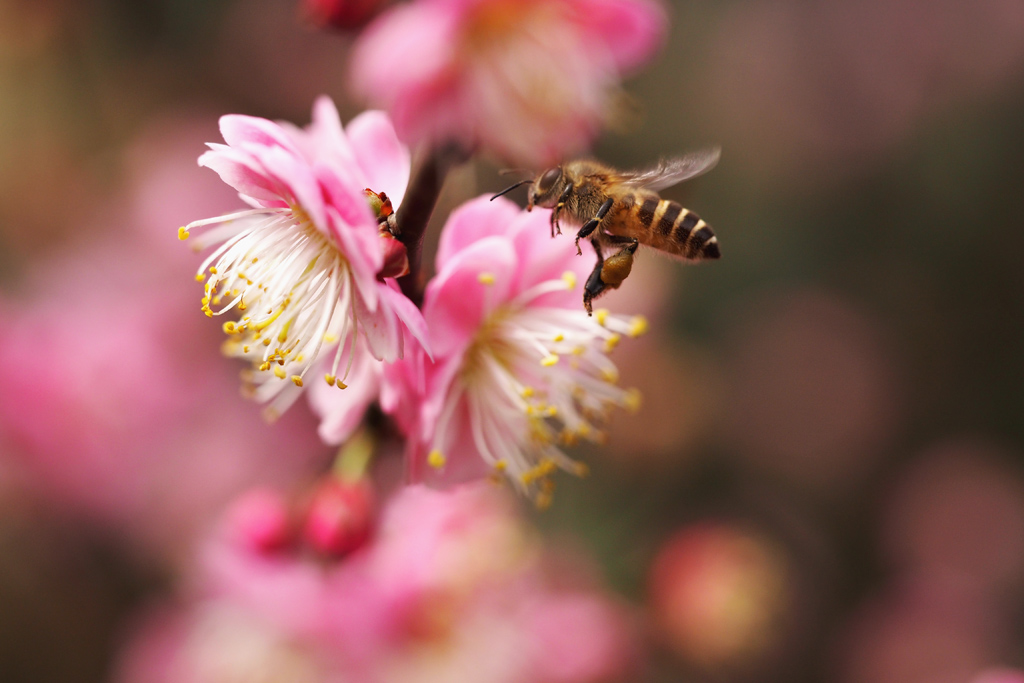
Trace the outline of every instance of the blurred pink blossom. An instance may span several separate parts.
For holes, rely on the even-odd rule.
[[[398,142],[387,116],[379,112],[364,112],[343,130],[336,109],[328,98],[319,98],[314,107],[313,122],[306,130],[257,118],[237,115],[221,117],[221,131],[228,145],[211,143],[198,162],[216,171],[253,209],[193,222],[178,232],[183,240],[194,230],[203,230],[195,245],[196,251],[219,244],[198,269],[197,280],[207,277],[202,309],[211,317],[238,310],[241,319],[223,324],[229,339],[225,352],[251,360],[255,369],[250,375],[257,399],[271,402],[268,411],[276,416],[291,404],[322,351],[333,350],[333,362],[324,365],[326,383],[342,390],[360,344],[377,360],[393,361],[402,356],[405,330],[421,341],[425,335],[421,314],[384,272],[386,252],[393,251],[394,239],[381,232],[364,190],[386,193],[395,205],[401,202],[409,174],[409,152]]]
[[[1000,668],[991,668],[983,671],[971,679],[970,683],[1024,683],[1024,672],[1018,669]]]
[[[894,583],[885,591],[866,602],[846,625],[838,643],[837,654],[838,674],[829,677],[841,683],[960,683],[971,680],[972,674],[985,666],[1002,646],[997,635],[1006,629],[992,614],[992,605],[970,585],[944,577],[919,575]]]
[[[614,385],[619,374],[607,355],[624,335],[637,336],[647,329],[643,317],[628,320],[599,309],[592,318],[584,311],[578,285],[594,266],[591,256],[578,257],[572,239],[550,239],[547,211],[524,212],[510,202],[480,197],[453,211],[442,233],[437,258],[437,276],[427,285],[424,307],[435,362],[418,353],[392,370],[403,374],[405,389],[393,410],[410,432],[411,446],[410,472],[414,480],[459,481],[484,476],[491,472],[504,473],[520,491],[536,494],[540,503],[550,498],[550,474],[559,468],[581,473],[583,466],[565,455],[558,444],[572,444],[578,439],[603,440],[602,423],[610,408],[635,406],[637,396]]]
[[[202,344],[207,331],[184,290],[174,285],[175,269],[161,259],[167,250],[134,244],[130,238],[95,245],[38,267],[25,284],[26,295],[3,306],[4,334],[0,339],[0,352],[13,361],[0,385],[0,437],[8,463],[20,473],[30,489],[53,508],[108,525],[166,554],[180,549],[224,502],[241,488],[263,481],[289,482],[320,453],[309,417],[300,413],[271,428],[239,400],[234,375],[221,361],[213,343]]]
[[[354,48],[351,73],[354,90],[367,100],[390,111],[402,139],[411,142],[426,141],[436,146],[454,140],[469,150],[481,146],[508,162],[544,165],[586,148],[613,114],[621,77],[647,62],[663,41],[668,22],[663,7],[654,0],[417,0],[390,10],[363,32]]]
[[[475,682],[597,683],[623,673],[631,660],[631,640],[620,608],[593,589],[565,588],[565,578],[557,586],[545,571],[543,547],[515,515],[510,501],[498,491],[477,485],[443,493],[412,486],[399,492],[387,508],[372,543],[336,564],[318,565],[294,553],[266,553],[219,536],[206,549],[199,592],[185,609],[156,611],[125,650],[117,680],[123,683],[198,683],[227,680],[267,680],[272,671],[286,680],[309,681],[359,680],[370,683]],[[247,672],[261,672],[259,677],[246,678]]]
[[[783,628],[794,599],[794,577],[789,560],[776,543],[738,527],[721,522],[695,525],[680,530],[662,546],[652,565],[649,586],[649,604],[659,636],[671,649],[691,663],[709,671],[729,671],[760,661],[779,645],[786,632]]]
[[[1013,454],[980,440],[956,439],[935,444],[917,457],[896,479],[888,494],[882,521],[881,538],[883,548],[891,563],[904,573],[930,572],[943,574],[974,585],[984,593],[999,596],[1010,590],[1019,590],[1024,572],[1024,475],[1010,464],[1016,459]]]

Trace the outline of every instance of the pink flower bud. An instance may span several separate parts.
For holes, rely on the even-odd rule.
[[[323,555],[338,557],[349,553],[359,548],[369,539],[374,513],[374,495],[371,487],[366,480],[347,482],[334,477],[329,477],[321,483],[313,493],[304,526],[303,537],[312,548]]]
[[[409,272],[409,264],[406,246],[387,231],[382,230],[380,243],[384,259],[384,263],[381,273],[381,277],[398,278],[404,276]]]
[[[232,504],[226,516],[226,529],[229,538],[246,549],[259,553],[271,553],[282,549],[288,545],[291,539],[287,503],[279,493],[270,489],[253,489],[243,495]]]

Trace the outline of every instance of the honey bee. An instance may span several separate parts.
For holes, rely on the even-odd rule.
[[[583,302],[588,313],[592,313],[592,301],[610,289],[617,289],[630,273],[637,248],[641,244],[685,260],[694,261],[720,258],[718,240],[709,226],[696,214],[673,201],[659,198],[658,191],[706,172],[715,166],[720,156],[720,148],[712,148],[661,161],[654,167],[638,171],[619,171],[595,161],[576,160],[548,169],[534,179],[521,181],[495,195],[493,199],[523,184],[530,183],[527,211],[536,206],[551,209],[551,237],[561,233],[560,219],[563,215],[580,227],[576,235],[577,251],[580,255],[579,240],[589,238],[597,255],[597,262],[584,287]],[[606,258],[605,253],[617,248],[616,252]]]

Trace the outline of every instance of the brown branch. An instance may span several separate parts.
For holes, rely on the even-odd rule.
[[[424,281],[422,269],[422,248],[425,232],[449,171],[468,157],[456,147],[446,147],[431,152],[419,165],[414,174],[406,194],[396,214],[396,222],[399,232],[397,236],[406,247],[410,272],[398,280],[403,293],[418,306],[422,304]]]

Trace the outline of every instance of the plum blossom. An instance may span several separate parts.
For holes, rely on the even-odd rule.
[[[620,96],[620,78],[648,61],[664,39],[667,22],[663,7],[655,0],[417,0],[391,9],[368,27],[355,44],[352,65],[352,86],[363,98],[389,111],[403,140],[439,144],[456,141],[469,150],[481,146],[509,162],[542,165],[585,148],[612,117]]]
[[[335,105],[325,96],[315,103],[312,123],[307,129],[242,115],[223,116],[219,124],[227,145],[211,143],[198,162],[216,172],[253,208],[192,223],[178,230],[181,240],[200,230],[195,249],[219,245],[201,264],[196,279],[206,281],[202,307],[207,316],[239,315],[222,326],[229,337],[224,352],[250,360],[254,369],[248,376],[257,400],[270,402],[269,413],[281,413],[295,398],[304,378],[324,349],[333,349],[333,359],[323,365],[326,384],[342,388],[362,349],[375,359],[391,362],[403,356],[405,331],[418,339],[424,338],[423,320],[414,305],[400,293],[393,277],[403,274],[404,251],[374,214],[386,196],[394,207],[401,202],[409,175],[409,152],[398,141],[385,113],[367,111],[342,128]]]
[[[34,266],[23,283],[27,296],[7,303],[0,295],[0,316],[4,324],[0,353],[12,360],[0,384],[0,465],[16,473],[25,489],[56,513],[116,531],[119,537],[161,557],[172,557],[193,542],[226,501],[242,489],[260,482],[291,483],[327,454],[312,433],[312,417],[297,410],[272,427],[237,400],[236,382],[217,354],[214,333],[194,311],[190,293],[172,285],[180,276],[188,277],[189,267],[168,259],[169,251],[119,235],[117,240],[102,240]],[[284,448],[290,457],[279,457]]]
[[[591,585],[580,585],[578,568],[566,576],[555,575],[538,538],[516,516],[510,498],[483,484],[441,493],[416,486],[404,488],[389,502],[369,544],[333,563],[312,560],[297,549],[267,550],[225,532],[213,538],[202,556],[197,592],[181,606],[153,612],[124,652],[117,679],[121,683],[201,683],[227,680],[362,681],[366,683],[466,682],[596,683],[624,673],[632,658],[631,637],[621,608]],[[267,511],[279,509],[271,500]]]
[[[393,407],[399,423],[409,428],[412,479],[460,481],[503,472],[521,492],[535,496],[539,505],[548,502],[553,484],[549,475],[559,468],[582,474],[585,466],[569,458],[559,447],[584,439],[599,442],[605,437],[602,427],[612,407],[635,407],[639,396],[616,385],[618,373],[608,354],[624,337],[641,335],[648,325],[643,317],[628,319],[599,309],[592,318],[583,310],[579,286],[593,266],[592,257],[578,257],[572,238],[550,239],[547,211],[524,212],[507,200],[481,197],[453,211],[442,233],[437,258],[437,275],[426,288],[424,307],[434,362],[418,352],[394,369],[404,373],[406,403]]]

